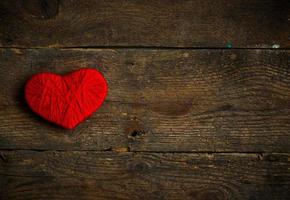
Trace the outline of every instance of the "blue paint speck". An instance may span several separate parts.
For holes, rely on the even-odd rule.
[[[228,48],[232,48],[232,43],[227,43],[226,47]]]

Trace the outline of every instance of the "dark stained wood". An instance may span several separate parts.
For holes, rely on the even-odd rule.
[[[46,152],[24,151],[2,151],[0,162],[0,196],[2,200],[11,199],[19,200],[30,199],[169,199],[195,199],[199,200],[216,199],[235,199],[239,200],[250,199],[262,199],[266,200],[281,199],[289,199],[290,177],[289,164],[290,158],[289,154],[211,154],[139,153],[93,152],[60,152],[52,151]]]
[[[290,47],[289,32],[290,5],[289,0],[221,0],[217,1],[207,0],[198,1],[162,0],[157,1],[153,0],[120,0],[116,1],[96,0],[84,0],[80,1],[74,0],[28,0],[24,1],[14,0],[2,0],[0,4],[0,46],[37,47],[96,46],[151,46],[174,47],[236,47],[265,48]]]
[[[49,19],[57,15],[58,14],[59,4],[59,0],[24,0],[26,1],[21,1],[20,4],[24,10],[32,16],[37,18],[40,19]]]
[[[63,200],[128,199],[169,200],[173,199],[216,200],[285,200],[290,198],[290,51],[289,25],[290,0],[202,0],[118,0],[114,1],[102,0],[0,0],[0,200]],[[47,71],[63,74],[84,67],[96,68],[103,73],[109,84],[109,94],[101,109],[74,130],[65,130],[40,118],[29,109],[23,97],[24,82],[35,73]]]
[[[81,50],[77,49],[67,50],[43,49],[32,50],[2,49],[0,56],[0,148],[7,149],[96,150],[105,150],[119,148],[132,151],[161,151],[226,152],[290,152],[290,92],[289,51],[285,50],[274,51],[269,50],[149,50],[125,49],[121,50],[111,49]],[[33,114],[24,102],[22,91],[26,80],[33,74],[43,71],[50,71],[60,73],[64,73],[82,67],[93,67],[99,69],[109,82],[109,94],[102,108],[88,120],[72,131],[67,131],[52,125]]]

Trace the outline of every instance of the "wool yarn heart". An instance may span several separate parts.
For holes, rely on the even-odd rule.
[[[73,129],[98,109],[102,104],[106,97],[108,88],[106,80],[101,73],[94,69],[88,68],[84,68],[63,76],[52,73],[40,73],[33,76],[27,82],[25,88],[25,97],[28,104],[33,111],[45,119],[51,122],[68,129]]]

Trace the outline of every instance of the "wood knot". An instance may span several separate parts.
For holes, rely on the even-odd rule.
[[[147,172],[151,169],[151,167],[150,163],[148,163],[144,161],[140,161],[136,163],[134,163],[132,164],[131,169],[136,172],[138,173],[142,173]]]
[[[136,118],[132,120],[128,123],[126,128],[125,129],[126,133],[127,133],[129,138],[134,138],[132,139],[143,137],[147,132],[141,122],[141,121]]]
[[[34,17],[41,19],[49,19],[57,15],[59,10],[59,0],[24,0],[26,1],[21,1],[22,3],[22,5],[26,11],[28,13]]]

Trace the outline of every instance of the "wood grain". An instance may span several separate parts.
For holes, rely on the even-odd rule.
[[[24,1],[11,0],[0,2],[0,46],[7,47],[46,47],[97,46],[143,46],[166,47],[202,47],[273,48],[290,48],[289,32],[290,4],[288,0],[221,0],[217,1],[205,0],[201,1],[193,0],[161,0],[157,1],[151,0],[120,0],[116,1],[96,0],[63,0],[59,1],[55,0],[46,1],[40,0],[28,0]]]
[[[274,51],[270,50],[151,50],[131,49],[62,50],[48,49],[27,50],[11,49],[2,49],[0,56],[0,106],[0,149],[11,149],[92,150],[105,150],[119,148],[129,151],[174,151],[178,152],[187,151],[201,152],[205,151],[230,152],[290,152],[290,93],[289,50]],[[73,131],[66,131],[42,120],[31,112],[24,101],[22,92],[25,82],[32,74],[44,71],[64,73],[82,67],[94,67],[101,71],[109,82],[109,94],[102,108],[92,117]]]
[[[289,195],[290,179],[289,166],[290,158],[289,154],[204,154],[146,153],[84,152],[75,151],[67,152],[47,151],[43,152],[27,151],[2,151],[0,162],[0,179],[1,191],[0,196],[2,200],[11,199],[23,200],[40,199],[201,199],[266,199],[287,199]]]
[[[289,27],[290,11],[290,0],[221,0],[217,1],[203,0],[120,0],[116,1],[100,0],[9,0],[0,2],[0,200],[50,200],[141,199],[156,200],[160,199],[231,200],[287,200],[290,195],[290,51]],[[84,67],[93,67],[103,73],[109,83],[109,94],[101,109],[74,130],[68,131],[42,120],[29,109],[23,97],[23,90],[26,80],[34,74],[45,71],[63,74]]]

